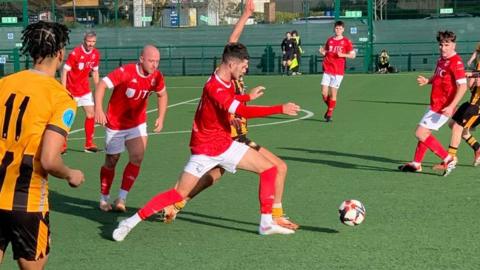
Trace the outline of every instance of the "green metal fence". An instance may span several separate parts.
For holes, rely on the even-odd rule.
[[[436,42],[418,42],[375,43],[373,47],[374,54],[370,57],[366,53],[367,43],[356,43],[357,57],[353,60],[347,60],[347,73],[375,72],[378,55],[382,49],[387,49],[390,55],[390,62],[399,72],[412,71],[432,71],[439,56]],[[161,54],[160,70],[167,76],[208,75],[220,64],[223,46],[215,45],[184,45],[182,46],[159,46]],[[260,75],[281,74],[281,51],[277,44],[249,45],[250,60],[249,73]],[[101,59],[100,72],[103,76],[118,66],[137,60],[142,48],[141,46],[131,46],[129,47],[100,47]],[[322,72],[322,58],[318,53],[318,44],[303,44],[304,53],[301,58],[300,65],[300,71],[305,74],[316,74]],[[0,74],[8,74],[23,69],[31,67],[31,59],[19,55],[19,48],[9,50],[0,50],[0,57],[6,57],[6,64],[0,64]],[[466,62],[476,44],[474,41],[463,41],[457,43],[457,50]]]

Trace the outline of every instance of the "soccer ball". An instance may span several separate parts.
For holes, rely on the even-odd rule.
[[[366,213],[365,207],[364,206],[360,201],[356,200],[346,200],[342,202],[342,203],[339,207],[339,211],[340,221],[344,224],[350,226],[354,226],[359,225],[364,221]]]

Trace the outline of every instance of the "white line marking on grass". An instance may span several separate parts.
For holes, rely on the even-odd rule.
[[[299,118],[285,120],[281,121],[273,122],[258,124],[248,125],[249,129],[251,127],[257,127],[275,125],[289,123],[306,119],[310,118],[314,116],[314,113],[310,111],[303,109],[300,110],[305,113],[305,115]],[[152,132],[147,134],[151,135],[149,136],[155,135],[159,135],[180,134],[189,133],[192,131],[190,130],[183,130],[181,131],[169,131],[157,133]],[[82,140],[85,138],[69,138],[68,140],[71,141],[78,140]],[[100,136],[102,137],[95,137],[95,139],[102,138],[104,138],[104,136]],[[186,101],[182,103],[183,104],[190,102],[191,101]],[[175,104],[176,106],[181,105],[181,104]]]
[[[196,98],[194,99],[193,99],[177,103],[170,105],[166,108],[170,108],[185,104],[187,104],[191,102],[199,100],[201,98]],[[81,129],[77,129],[69,132],[70,135],[73,134],[80,132],[84,130],[84,128],[79,128]],[[147,114],[153,112],[157,111],[157,108],[153,109],[146,112]],[[97,124],[96,123],[95,127],[101,126]],[[74,140],[72,139],[74,138],[70,139],[68,140]]]

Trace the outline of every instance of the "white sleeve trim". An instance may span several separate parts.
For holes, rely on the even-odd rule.
[[[105,82],[108,88],[114,88],[114,84],[113,83],[108,77],[104,77],[102,80]]]
[[[236,110],[240,104],[241,103],[237,100],[233,100],[233,101],[230,106],[228,110],[229,113],[233,114],[237,111]]]
[[[92,70],[94,71],[98,71],[99,67],[100,66],[95,66],[97,67],[93,67]]]
[[[64,65],[63,69],[69,71],[72,69],[68,64],[64,64]]]
[[[457,80],[456,81],[457,85],[466,84],[467,84],[467,79],[466,78],[462,78]]]

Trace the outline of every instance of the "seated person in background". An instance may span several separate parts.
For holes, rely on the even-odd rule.
[[[384,49],[383,49],[380,54],[378,60],[378,73],[388,73],[389,71],[390,64],[389,62],[389,58],[390,58],[386,50]]]

